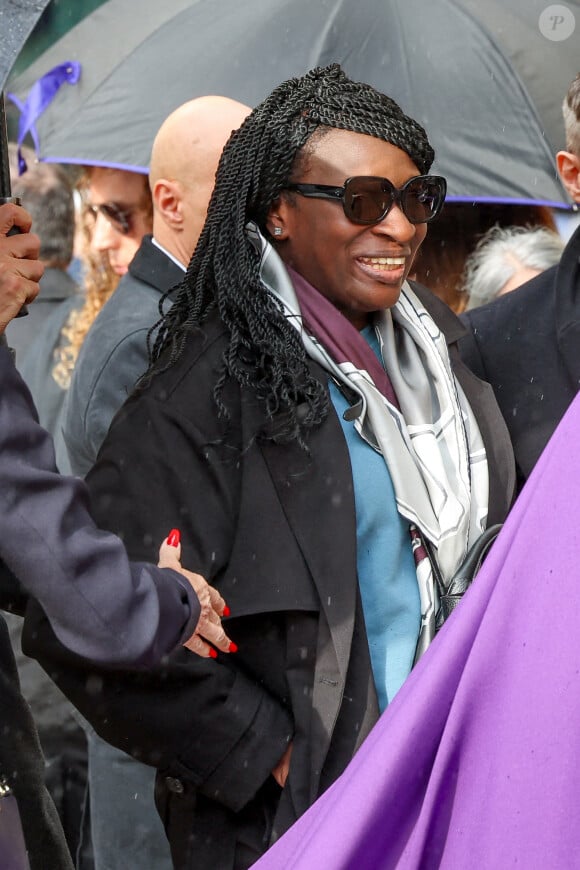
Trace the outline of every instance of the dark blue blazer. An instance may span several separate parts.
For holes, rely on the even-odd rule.
[[[462,359],[476,375],[491,384],[512,440],[520,487],[525,481],[566,410],[579,389],[580,381],[580,226],[567,244],[559,265],[546,271],[516,290],[486,305],[466,313],[461,317],[470,332],[458,342]]]

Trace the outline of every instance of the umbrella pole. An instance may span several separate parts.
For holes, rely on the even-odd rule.
[[[8,140],[5,101],[4,93],[0,91],[0,200],[2,203],[12,201],[11,192],[11,185],[9,161],[8,148]]]
[[[8,148],[8,139],[6,115],[4,92],[0,92],[0,204],[8,203],[21,204],[20,199],[11,195],[11,185],[10,170]],[[23,306],[16,317],[24,316],[28,314],[27,306]],[[21,232],[17,227],[13,227],[7,235],[11,235]]]

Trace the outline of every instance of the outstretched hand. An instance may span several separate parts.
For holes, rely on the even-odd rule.
[[[237,647],[226,634],[222,626],[221,617],[229,614],[229,610],[219,592],[207,582],[201,575],[188,571],[180,565],[181,547],[178,530],[173,530],[160,546],[158,567],[170,568],[182,574],[189,582],[195,591],[201,606],[200,617],[194,633],[184,646],[200,656],[213,658],[217,657],[216,648],[224,652],[235,652]]]
[[[21,207],[11,203],[0,205],[0,336],[4,331],[7,325],[19,312],[24,304],[33,302],[39,291],[39,281],[44,271],[44,267],[38,259],[40,247],[40,242],[37,236],[30,233],[31,219],[27,211]],[[20,234],[7,235],[14,226],[21,230]]]

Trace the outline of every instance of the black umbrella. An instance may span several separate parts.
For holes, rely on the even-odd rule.
[[[109,0],[51,48],[13,84],[17,95],[23,101],[34,81],[66,61],[80,61],[80,80],[72,87],[62,87],[37,123],[40,157],[51,160],[146,168],[153,136],[166,115],[184,101],[203,94],[224,94],[255,106],[278,82],[316,66],[338,60],[351,77],[367,81],[396,99],[408,113],[425,125],[438,153],[434,170],[448,178],[450,199],[545,203],[563,205],[568,201],[554,168],[554,152],[564,146],[561,101],[580,64],[580,0],[567,0],[566,7],[550,7],[545,0],[242,0],[139,0]],[[564,9],[565,15],[550,13],[550,9]]]
[[[2,51],[0,55],[0,200],[4,201],[11,198],[11,191],[7,144],[4,92],[4,87],[10,71],[26,40],[49,2],[49,0],[0,0],[0,32],[2,36]]]
[[[11,184],[9,164],[4,88],[7,77],[22,47],[50,0],[0,0],[0,33],[2,33],[2,52],[0,56],[0,203],[13,202],[19,203],[18,198],[11,197]],[[28,312],[24,305],[17,316],[25,316]],[[18,231],[16,228],[10,232]]]

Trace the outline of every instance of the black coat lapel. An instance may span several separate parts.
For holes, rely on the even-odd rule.
[[[310,743],[310,795],[317,795],[319,780],[343,698],[351,652],[357,593],[356,540],[356,516],[348,450],[338,418],[331,405],[327,418],[308,440],[310,455],[295,444],[282,447],[270,442],[263,444],[261,449],[286,517],[310,571],[321,605],[313,689]]]
[[[133,277],[151,286],[163,294],[184,280],[185,272],[152,242],[152,236],[145,236],[129,267],[129,271]]]
[[[311,573],[331,635],[336,655],[336,665],[344,680],[349,661],[356,595],[356,523],[353,488],[348,449],[336,414],[330,405],[327,418],[308,440],[310,454],[294,443],[282,446],[269,442],[263,444],[261,449],[288,521]]]

